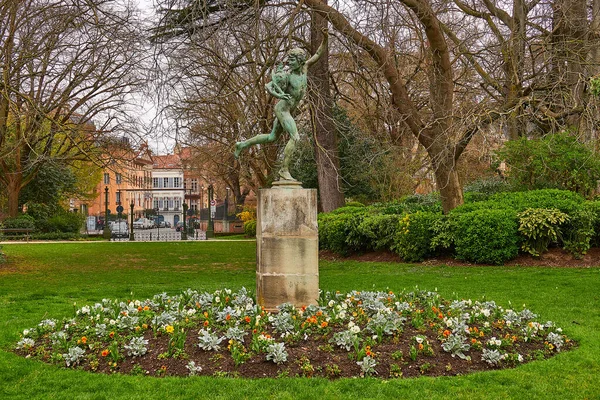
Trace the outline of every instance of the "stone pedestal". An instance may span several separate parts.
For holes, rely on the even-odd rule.
[[[281,303],[290,303],[299,307],[305,305],[316,304],[319,293],[318,268],[317,193],[315,189],[304,189],[292,186],[277,186],[271,189],[260,189],[258,196],[257,219],[257,302],[269,311],[274,311]]]

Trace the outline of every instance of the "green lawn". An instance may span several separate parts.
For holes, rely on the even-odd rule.
[[[349,379],[330,381],[322,379],[288,378],[272,380],[247,380],[223,378],[159,378],[92,374],[80,371],[63,369],[18,357],[9,351],[19,337],[19,332],[36,324],[45,318],[58,318],[73,314],[74,305],[92,304],[104,298],[144,299],[160,292],[175,294],[186,288],[211,291],[225,287],[237,289],[243,286],[254,289],[255,269],[255,244],[251,242],[214,242],[193,243],[104,243],[14,244],[2,246],[9,262],[0,266],[0,399],[142,399],[251,398],[284,399],[389,398],[442,399],[464,398],[483,399],[598,399],[600,395],[600,268],[439,267],[387,263],[321,262],[321,289],[332,290],[412,289],[416,286],[430,290],[436,289],[445,297],[480,299],[484,296],[506,307],[521,308],[523,304],[546,319],[554,320],[571,337],[581,343],[577,349],[545,361],[530,363],[515,369],[474,374],[460,377],[387,380],[369,379]]]

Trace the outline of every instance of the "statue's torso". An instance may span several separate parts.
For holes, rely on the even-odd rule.
[[[295,103],[294,105],[297,105],[304,95],[306,90],[307,83],[306,74],[288,74],[288,83],[286,92],[292,97]]]

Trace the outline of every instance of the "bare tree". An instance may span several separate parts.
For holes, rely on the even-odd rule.
[[[137,19],[135,13],[129,8],[112,6],[111,2],[103,0],[88,0],[50,1],[28,0],[21,1],[1,0],[0,5],[0,68],[2,76],[0,82],[0,181],[7,189],[9,215],[14,216],[18,213],[19,191],[34,178],[38,170],[48,162],[70,163],[75,160],[98,159],[100,139],[124,130],[130,120],[126,107],[136,89],[143,83],[139,73],[143,50],[139,28],[132,23]]]

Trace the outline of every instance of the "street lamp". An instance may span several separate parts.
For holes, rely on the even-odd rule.
[[[108,207],[109,201],[109,189],[107,185],[105,188],[105,219],[103,233],[103,237],[106,239],[110,239],[111,234],[110,231],[108,224],[109,211]]]
[[[208,187],[208,198],[209,206],[208,221],[206,233],[206,239],[214,237],[214,224],[212,218],[212,213],[213,191],[213,187],[211,183]]]
[[[156,214],[157,232],[157,240],[160,240],[160,217],[159,213],[160,209],[161,208],[157,207],[155,209]]]
[[[183,230],[181,234],[181,239],[183,240],[187,240],[187,230],[186,226],[187,212],[188,205],[184,202],[182,205],[183,211]]]
[[[134,241],[135,240],[134,235],[134,208],[135,202],[134,204],[134,199],[131,199],[130,208],[130,216],[131,214],[130,221],[130,241]]]

